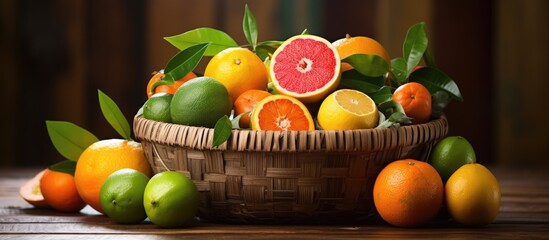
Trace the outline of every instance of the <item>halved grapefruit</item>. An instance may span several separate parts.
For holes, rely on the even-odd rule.
[[[325,39],[314,35],[297,35],[286,40],[273,54],[270,65],[270,76],[274,86],[278,93],[296,98],[304,103],[310,103],[317,102],[321,100],[336,89],[339,83],[341,74],[341,63],[339,55],[337,51],[333,45]]]
[[[43,170],[40,172],[31,179],[26,181],[20,188],[19,191],[20,196],[26,201],[30,204],[38,208],[45,208],[49,207],[48,203],[45,200],[40,190],[40,181],[46,170]]]
[[[265,98],[258,102],[252,113],[251,122],[251,126],[252,130],[263,130],[286,131],[291,130],[295,131],[304,130],[315,130],[314,122],[310,113],[303,103],[293,97],[282,95],[273,95]]]

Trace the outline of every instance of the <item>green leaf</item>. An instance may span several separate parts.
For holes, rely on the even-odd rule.
[[[264,42],[260,42],[256,47],[256,53],[264,62],[267,57],[269,57],[270,58],[276,50],[282,43],[281,41],[266,41]]]
[[[385,121],[379,123],[377,127],[380,128],[385,128],[393,126],[398,127],[402,124],[411,124],[411,118],[407,117],[402,107],[399,103],[392,100],[389,100],[378,105],[378,110],[386,117]]]
[[[62,172],[70,174],[74,176],[76,165],[76,161],[66,160],[55,164],[49,167],[48,169],[53,171]]]
[[[72,123],[63,121],[46,121],[46,125],[49,136],[54,146],[59,153],[64,157],[72,161],[77,161],[80,155],[87,147],[96,142],[100,140],[97,137],[88,131]]]
[[[354,69],[343,72],[342,75],[340,84],[345,87],[351,88],[362,92],[367,94],[376,92],[380,90],[380,88],[384,86],[385,81],[384,77],[370,77],[360,74],[357,70]]]
[[[457,85],[452,79],[439,69],[431,67],[423,67],[418,69],[411,74],[409,80],[412,82],[417,82],[421,84],[427,88],[431,94],[433,94],[439,91],[443,91],[449,94],[449,97],[463,102],[463,98]]]
[[[124,139],[128,140],[132,140],[131,135],[131,131],[130,126],[127,120],[119,108],[113,100],[108,96],[100,90],[98,90],[98,97],[100,105],[101,110],[105,118],[109,123]]]
[[[301,34],[302,35],[309,35],[310,34],[308,30],[309,29],[304,29]]]
[[[368,94],[376,104],[379,104],[392,100],[392,94],[391,90],[389,86],[382,86],[378,91],[371,93]]]
[[[382,58],[376,55],[372,54],[354,54],[350,56],[342,60],[342,61],[350,64],[355,69],[362,74],[366,76],[373,77],[379,77],[383,76],[387,74],[389,70],[389,66],[386,61]]]
[[[213,56],[223,50],[227,48],[234,47],[239,47],[235,40],[226,33],[222,31],[216,29],[210,28],[198,28],[178,35],[176,35],[163,38],[180,50],[183,50],[191,46],[202,43],[206,42],[210,42],[211,44],[207,49],[204,55],[207,56]]]
[[[391,63],[392,71],[394,78],[399,86],[405,83],[408,77],[407,65],[406,61],[402,58],[394,58],[396,59],[392,59]]]
[[[216,122],[216,123],[214,127],[214,131],[213,144],[212,142],[213,147],[216,147],[222,144],[228,140],[232,133],[232,124],[228,117],[226,115],[222,117]]]
[[[407,72],[410,73],[413,69],[420,62],[423,55],[427,48],[428,43],[428,39],[425,30],[425,22],[420,22],[410,27],[407,33],[403,46],[403,55],[405,60],[407,64]]]
[[[249,8],[247,4],[245,6],[245,10],[243,20],[243,28],[244,34],[247,40],[253,51],[257,50],[256,49],[257,44],[258,32],[255,18]]]
[[[164,70],[165,74],[165,79],[158,81],[152,85],[156,85],[160,82],[165,81],[170,81],[172,85],[174,80],[181,79],[193,70],[198,64],[204,55],[205,52],[210,43],[207,42],[191,46],[181,51],[174,56],[166,65]]]
[[[423,56],[423,58],[427,66],[432,67],[436,67],[435,59],[434,54],[432,48],[428,46]]]
[[[443,113],[443,109],[447,106],[451,99],[450,98],[448,93],[444,91],[439,91],[432,94],[432,116],[436,118],[440,117]]]

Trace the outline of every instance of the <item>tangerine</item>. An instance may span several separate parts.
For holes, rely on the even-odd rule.
[[[165,92],[170,94],[173,95],[178,88],[187,81],[197,77],[196,73],[190,72],[182,78],[178,80],[174,81],[173,85],[160,85],[156,87],[153,92],[151,89],[154,83],[161,80],[165,77],[163,70],[160,71],[155,73],[154,73],[147,85],[146,91],[148,99],[149,98],[151,98],[154,94],[162,92]]]
[[[409,82],[402,85],[396,89],[392,96],[393,100],[401,105],[406,115],[411,118],[413,124],[425,123],[429,120],[432,112],[432,100],[431,95],[428,89],[419,83],[413,82]]]
[[[378,212],[383,219],[390,224],[402,227],[409,227],[422,225],[433,219],[438,213],[442,207],[444,192],[441,178],[435,169],[428,163],[412,159],[401,159],[393,162],[389,164],[380,172],[375,181],[373,191],[373,198],[375,206]]]
[[[246,91],[239,96],[234,103],[235,117],[243,113],[251,112],[258,102],[267,97],[273,95],[267,91],[261,90],[251,89]],[[250,122],[250,114],[244,114],[239,121],[239,126],[242,128],[249,128]]]
[[[70,174],[46,169],[40,181],[40,189],[45,200],[53,209],[63,212],[78,212],[87,205],[82,199],[77,191],[74,176]]]

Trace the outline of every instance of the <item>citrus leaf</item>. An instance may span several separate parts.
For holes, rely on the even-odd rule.
[[[362,92],[366,94],[372,93],[376,92],[380,90],[380,88],[384,86],[385,79],[382,77],[370,77],[360,74],[357,70],[353,69],[342,73],[341,82],[342,85]]]
[[[376,104],[379,104],[392,100],[392,95],[391,90],[389,86],[382,86],[378,91],[371,93],[368,94]]]
[[[386,118],[386,120],[378,124],[377,128],[387,128],[393,126],[398,127],[402,124],[411,124],[411,118],[407,117],[402,107],[399,103],[392,100],[389,100],[378,105],[378,109]]]
[[[309,29],[304,29],[301,34],[302,35],[310,35],[309,31],[307,30]]]
[[[58,152],[64,157],[72,161],[77,161],[80,155],[87,147],[96,142],[100,140],[97,137],[88,131],[72,123],[63,121],[51,121],[47,120],[46,123],[47,130],[52,143]]]
[[[245,10],[243,20],[243,31],[246,38],[253,51],[255,52],[257,44],[258,32],[255,18],[249,8],[247,4],[245,6]]]
[[[427,48],[428,43],[428,39],[425,30],[425,22],[420,22],[410,27],[405,38],[403,46],[403,53],[404,59],[407,64],[407,72],[410,73],[413,69],[420,62],[423,55]]]
[[[399,86],[405,83],[408,77],[407,65],[406,61],[402,58],[396,58],[391,60],[392,73],[397,82]]]
[[[130,126],[127,120],[119,108],[113,100],[108,96],[100,90],[98,90],[98,97],[100,105],[101,110],[105,118],[109,123],[124,139],[128,140],[132,140],[131,135],[131,131]]]
[[[251,111],[246,111],[248,112],[244,112],[235,117],[231,120],[232,128],[235,129],[241,129],[240,125],[239,124],[240,119],[246,114],[248,114],[249,115]]]
[[[452,79],[439,69],[431,67],[423,67],[416,70],[410,75],[409,80],[413,82],[417,82],[421,84],[427,88],[431,94],[433,94],[439,91],[443,91],[449,94],[449,97],[463,102],[463,98],[457,85]]]
[[[211,42],[211,44],[206,50],[204,54],[206,56],[213,56],[223,50],[227,48],[233,47],[237,47],[238,45],[235,40],[226,33],[222,31],[216,29],[210,28],[198,28],[174,36],[164,37],[164,39],[174,46],[180,50],[183,50],[191,46],[201,43],[207,42]]]
[[[232,124],[228,117],[226,115],[222,117],[216,122],[216,123],[214,127],[214,134],[212,146],[216,147],[222,144],[228,140],[232,133]]]
[[[191,46],[179,52],[171,58],[164,68],[165,76],[162,80],[155,82],[151,88],[153,89],[157,86],[166,84],[171,85],[173,84],[175,80],[182,78],[192,71],[198,64],[204,55],[205,51],[210,44],[211,43],[207,42]]]
[[[428,46],[423,56],[423,58],[427,66],[432,67],[436,67],[436,65],[434,55],[432,48]]]
[[[48,167],[48,169],[53,171],[62,172],[70,174],[74,176],[76,165],[76,161],[66,160],[65,160]]]
[[[270,58],[276,50],[282,43],[281,41],[266,41],[264,42],[260,42],[256,47],[255,53],[259,56],[262,61],[266,61],[264,60],[269,57]]]
[[[362,74],[366,76],[373,77],[378,77],[383,76],[389,72],[389,66],[386,61],[382,58],[376,55],[372,54],[354,54],[350,56],[342,60],[342,61],[350,64],[355,69]]]
[[[436,118],[440,117],[442,115],[443,109],[447,106],[451,99],[450,98],[448,93],[444,91],[438,91],[432,94],[432,115]]]

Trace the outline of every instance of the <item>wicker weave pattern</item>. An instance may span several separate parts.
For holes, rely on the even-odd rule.
[[[373,212],[372,189],[376,176],[385,165],[394,160],[408,157],[423,160],[427,159],[427,155],[434,144],[447,134],[448,126],[445,116],[425,124],[397,128],[343,131],[317,131],[289,132],[233,130],[232,138],[218,148],[212,149],[213,130],[209,129],[156,122],[139,117],[134,118],[134,131],[137,138],[142,142],[147,158],[156,173],[167,169],[181,171],[193,180],[201,193],[202,201],[199,216],[210,220],[255,223],[315,222],[320,219],[334,220],[365,216]]]

